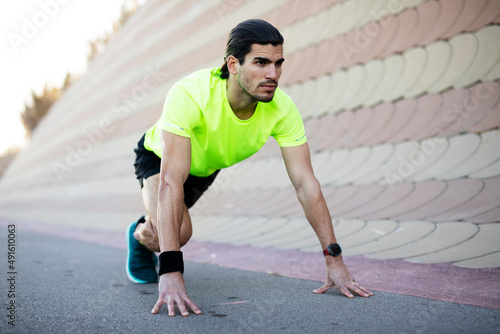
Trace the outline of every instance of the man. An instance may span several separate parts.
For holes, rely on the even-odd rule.
[[[309,222],[316,233],[324,251],[328,275],[326,284],[313,292],[320,293],[337,286],[347,297],[353,297],[351,291],[365,297],[372,295],[370,291],[356,283],[343,263],[340,246],[336,242],[329,212],[318,182],[313,173],[302,120],[296,107],[289,97],[277,88],[283,62],[283,38],[276,28],[263,20],[248,20],[237,25],[230,33],[227,44],[225,62],[221,69],[201,70],[176,83],[171,89],[166,98],[162,115],[158,122],[146,132],[135,150],[137,155],[135,166],[148,215],[131,224],[127,232],[128,245],[127,274],[132,281],[139,283],[156,282],[158,277],[155,267],[157,260],[153,252],[161,252],[159,258],[159,298],[152,311],[157,314],[163,304],[167,304],[169,316],[175,316],[175,305],[183,316],[189,315],[188,307],[197,315],[202,312],[187,295],[183,277],[183,262],[181,248],[191,238],[192,226],[188,210],[211,184],[220,169],[230,166],[249,157],[260,149],[270,136],[274,137],[280,146],[289,176]]]

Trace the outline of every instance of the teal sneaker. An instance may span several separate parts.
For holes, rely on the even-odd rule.
[[[154,283],[158,281],[158,275],[156,269],[156,265],[158,260],[154,252],[151,251],[139,242],[133,235],[138,224],[145,221],[144,217],[142,217],[136,222],[131,223],[127,229],[126,236],[128,246],[128,250],[126,268],[127,275],[130,280],[135,283]]]

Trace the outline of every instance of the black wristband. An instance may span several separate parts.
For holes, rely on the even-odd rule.
[[[181,251],[164,251],[159,256],[159,276],[166,273],[175,272],[180,271],[182,275],[184,271],[183,255]]]

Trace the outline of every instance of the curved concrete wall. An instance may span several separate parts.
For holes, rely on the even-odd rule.
[[[278,27],[285,37],[285,66],[280,85],[296,102],[304,118],[314,167],[334,219],[337,236],[348,254],[361,254],[375,258],[402,258],[414,262],[448,262],[467,267],[496,267],[500,266],[500,108],[500,2],[495,0],[375,0],[341,0],[211,1],[151,0],[131,18],[102,55],[95,59],[85,76],[70,87],[35,131],[30,144],[12,163],[0,182],[0,218],[20,221],[26,220],[95,229],[120,230],[144,212],[140,192],[133,170],[133,148],[145,130],[159,117],[164,97],[173,83],[197,69],[221,65],[227,34],[237,23],[248,18],[263,18]],[[305,219],[285,171],[277,145],[272,140],[254,157],[221,173],[215,184],[192,210],[196,240],[318,251],[317,239]]]

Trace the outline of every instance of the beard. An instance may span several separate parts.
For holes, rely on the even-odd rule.
[[[241,89],[243,95],[242,98],[248,100],[261,102],[266,103],[273,101],[274,93],[262,94],[258,94],[256,91],[260,86],[268,84],[275,84],[277,88],[277,82],[273,80],[269,80],[265,82],[259,84],[255,90],[255,93],[251,93],[249,89],[250,84],[246,79],[245,77],[238,76],[238,83]]]

